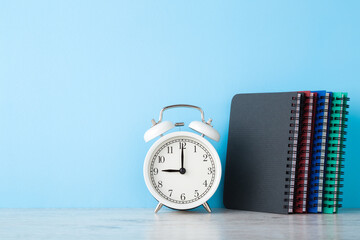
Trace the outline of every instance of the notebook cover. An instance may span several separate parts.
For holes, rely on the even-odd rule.
[[[307,211],[308,184],[309,180],[310,169],[312,149],[312,143],[314,124],[316,105],[316,99],[317,93],[313,93],[309,91],[304,91],[305,98],[304,99],[303,111],[303,115],[301,123],[301,130],[299,142],[299,157],[297,162],[296,175],[295,185],[294,206],[294,213],[303,213]]]
[[[313,144],[311,165],[310,172],[309,188],[308,207],[307,211],[311,213],[322,213],[323,190],[325,169],[325,162],[327,154],[327,143],[329,124],[329,116],[330,114],[332,93],[324,91],[316,91],[317,95],[316,112],[314,126]]]
[[[328,153],[326,165],[325,179],[324,190],[323,213],[337,213],[339,207],[341,207],[341,203],[340,195],[342,194],[341,190],[343,178],[343,173],[344,151],[345,146],[344,144],[346,132],[345,132],[347,117],[346,119],[348,105],[347,104],[348,98],[346,93],[338,92],[334,92],[333,94],[329,128],[328,149]]]
[[[232,101],[230,119],[224,189],[224,204],[226,208],[235,209],[286,214],[293,212],[293,202],[295,171],[296,166],[300,115],[303,93],[291,92],[278,93],[240,94],[234,96]]]

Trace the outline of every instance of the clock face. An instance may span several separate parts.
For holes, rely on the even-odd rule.
[[[195,134],[191,133],[177,132],[175,135],[158,140],[150,151],[145,161],[144,172],[147,172],[145,179],[150,190],[159,201],[170,207],[180,209],[186,209],[198,206],[208,200],[215,191],[219,183],[221,171],[220,161],[217,153],[210,143],[203,138]]]

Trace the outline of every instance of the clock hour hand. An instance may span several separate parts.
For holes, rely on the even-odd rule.
[[[166,172],[180,172],[179,168],[178,170],[174,169],[165,169],[161,171]]]

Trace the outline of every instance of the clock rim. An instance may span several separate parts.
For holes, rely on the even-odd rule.
[[[181,131],[168,134],[158,139],[149,149],[145,158],[143,169],[143,173],[146,185],[148,189],[152,195],[157,201],[170,208],[180,210],[186,210],[195,208],[203,204],[209,200],[215,193],[219,186],[221,178],[222,172],[221,163],[220,158],[216,150],[210,142],[197,134],[190,132]],[[213,158],[216,170],[213,185],[204,197],[194,202],[189,203],[185,204],[180,204],[169,201],[161,196],[155,189],[151,183],[149,166],[150,168],[151,158],[156,148],[166,141],[171,138],[178,137],[190,137],[195,139],[203,144],[208,150],[211,154]]]

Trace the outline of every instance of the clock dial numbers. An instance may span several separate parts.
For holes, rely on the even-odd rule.
[[[160,163],[164,163],[165,161],[165,157],[163,156],[158,156],[158,162]]]
[[[203,183],[203,184],[206,188],[208,185],[208,183],[206,179]]]
[[[168,146],[167,148],[167,152],[168,154],[172,154],[173,152],[173,146]]]
[[[182,141],[180,141],[179,144],[179,149],[186,149],[186,142]]]
[[[213,185],[215,177],[215,164],[212,156],[207,148],[200,142],[190,137],[179,137],[170,139],[167,141],[162,143],[154,153],[150,165],[150,176],[153,187],[162,197],[169,201],[180,204],[185,204],[194,202],[202,198],[210,190]],[[180,172],[183,162],[186,169],[185,173]]]
[[[169,189],[168,191],[169,193],[169,197],[171,197],[173,192],[173,189]]]
[[[182,193],[180,196],[180,198],[182,201],[186,200],[185,193]]]
[[[198,190],[195,190],[194,197],[198,197],[199,195],[199,194]]]

